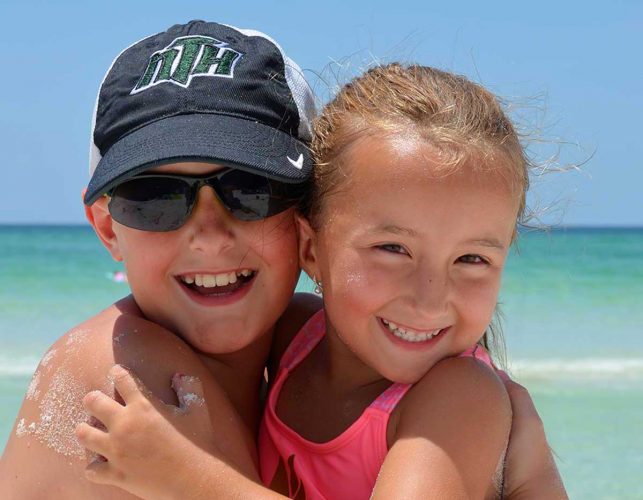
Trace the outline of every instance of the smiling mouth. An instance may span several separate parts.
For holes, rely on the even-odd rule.
[[[177,276],[177,280],[184,286],[194,292],[204,296],[221,295],[226,295],[234,292],[245,286],[253,280],[256,275],[256,271],[248,269],[243,269],[226,273],[210,274],[203,273],[193,274],[186,274]]]
[[[438,336],[448,328],[442,328],[422,331],[414,330],[399,325],[383,318],[379,318],[380,322],[396,337],[407,342],[416,343],[428,341]]]

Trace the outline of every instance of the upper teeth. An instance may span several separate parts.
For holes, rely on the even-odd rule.
[[[381,320],[395,336],[401,339],[411,342],[420,342],[428,340],[436,336],[443,329],[438,329],[422,332],[414,331],[407,328],[406,329],[399,326],[393,322],[383,319]]]
[[[246,277],[252,275],[253,271],[244,268],[243,270],[226,273],[212,274],[206,274],[184,275],[179,278],[186,284],[195,284],[198,286],[202,286],[207,288],[219,286],[224,286],[235,283],[240,276]]]

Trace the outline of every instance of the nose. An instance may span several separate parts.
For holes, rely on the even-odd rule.
[[[197,194],[197,200],[190,216],[184,227],[189,232],[190,248],[199,251],[213,251],[220,252],[230,248],[234,245],[235,234],[234,230],[236,221],[221,202],[212,188],[204,185]]]
[[[412,295],[410,299],[418,314],[427,318],[435,320],[444,317],[448,312],[448,306],[450,299],[450,284],[448,273],[443,270],[438,269],[437,266],[425,266],[424,270],[419,268],[412,278],[414,282],[412,287],[410,288]]]

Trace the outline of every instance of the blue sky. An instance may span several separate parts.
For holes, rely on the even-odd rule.
[[[545,175],[535,185],[531,200],[551,209],[545,216],[546,221],[586,225],[643,225],[642,167],[643,63],[643,2],[634,1],[590,2],[570,1],[511,2],[341,1],[201,1],[18,2],[0,1],[4,77],[0,79],[0,142],[4,179],[0,199],[0,223],[80,223],[84,221],[80,192],[87,181],[89,129],[97,87],[113,58],[128,44],[180,22],[197,18],[262,30],[277,39],[288,54],[305,69],[323,103],[333,89],[371,61],[414,61],[464,74],[506,98],[525,131],[533,137],[531,152],[542,160],[558,153],[561,163],[584,163],[580,172]]]

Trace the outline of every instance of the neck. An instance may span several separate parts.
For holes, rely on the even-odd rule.
[[[320,365],[324,371],[326,379],[331,386],[341,388],[350,392],[382,384],[391,384],[383,376],[366,364],[346,345],[327,318],[326,335],[318,349],[321,360]]]
[[[252,432],[256,433],[260,416],[261,407],[259,399],[260,389],[263,382],[265,365],[269,354],[273,333],[272,329],[260,337],[256,342],[237,352],[222,354],[211,354],[199,352],[199,356],[211,372],[217,382],[227,394],[233,405]]]

